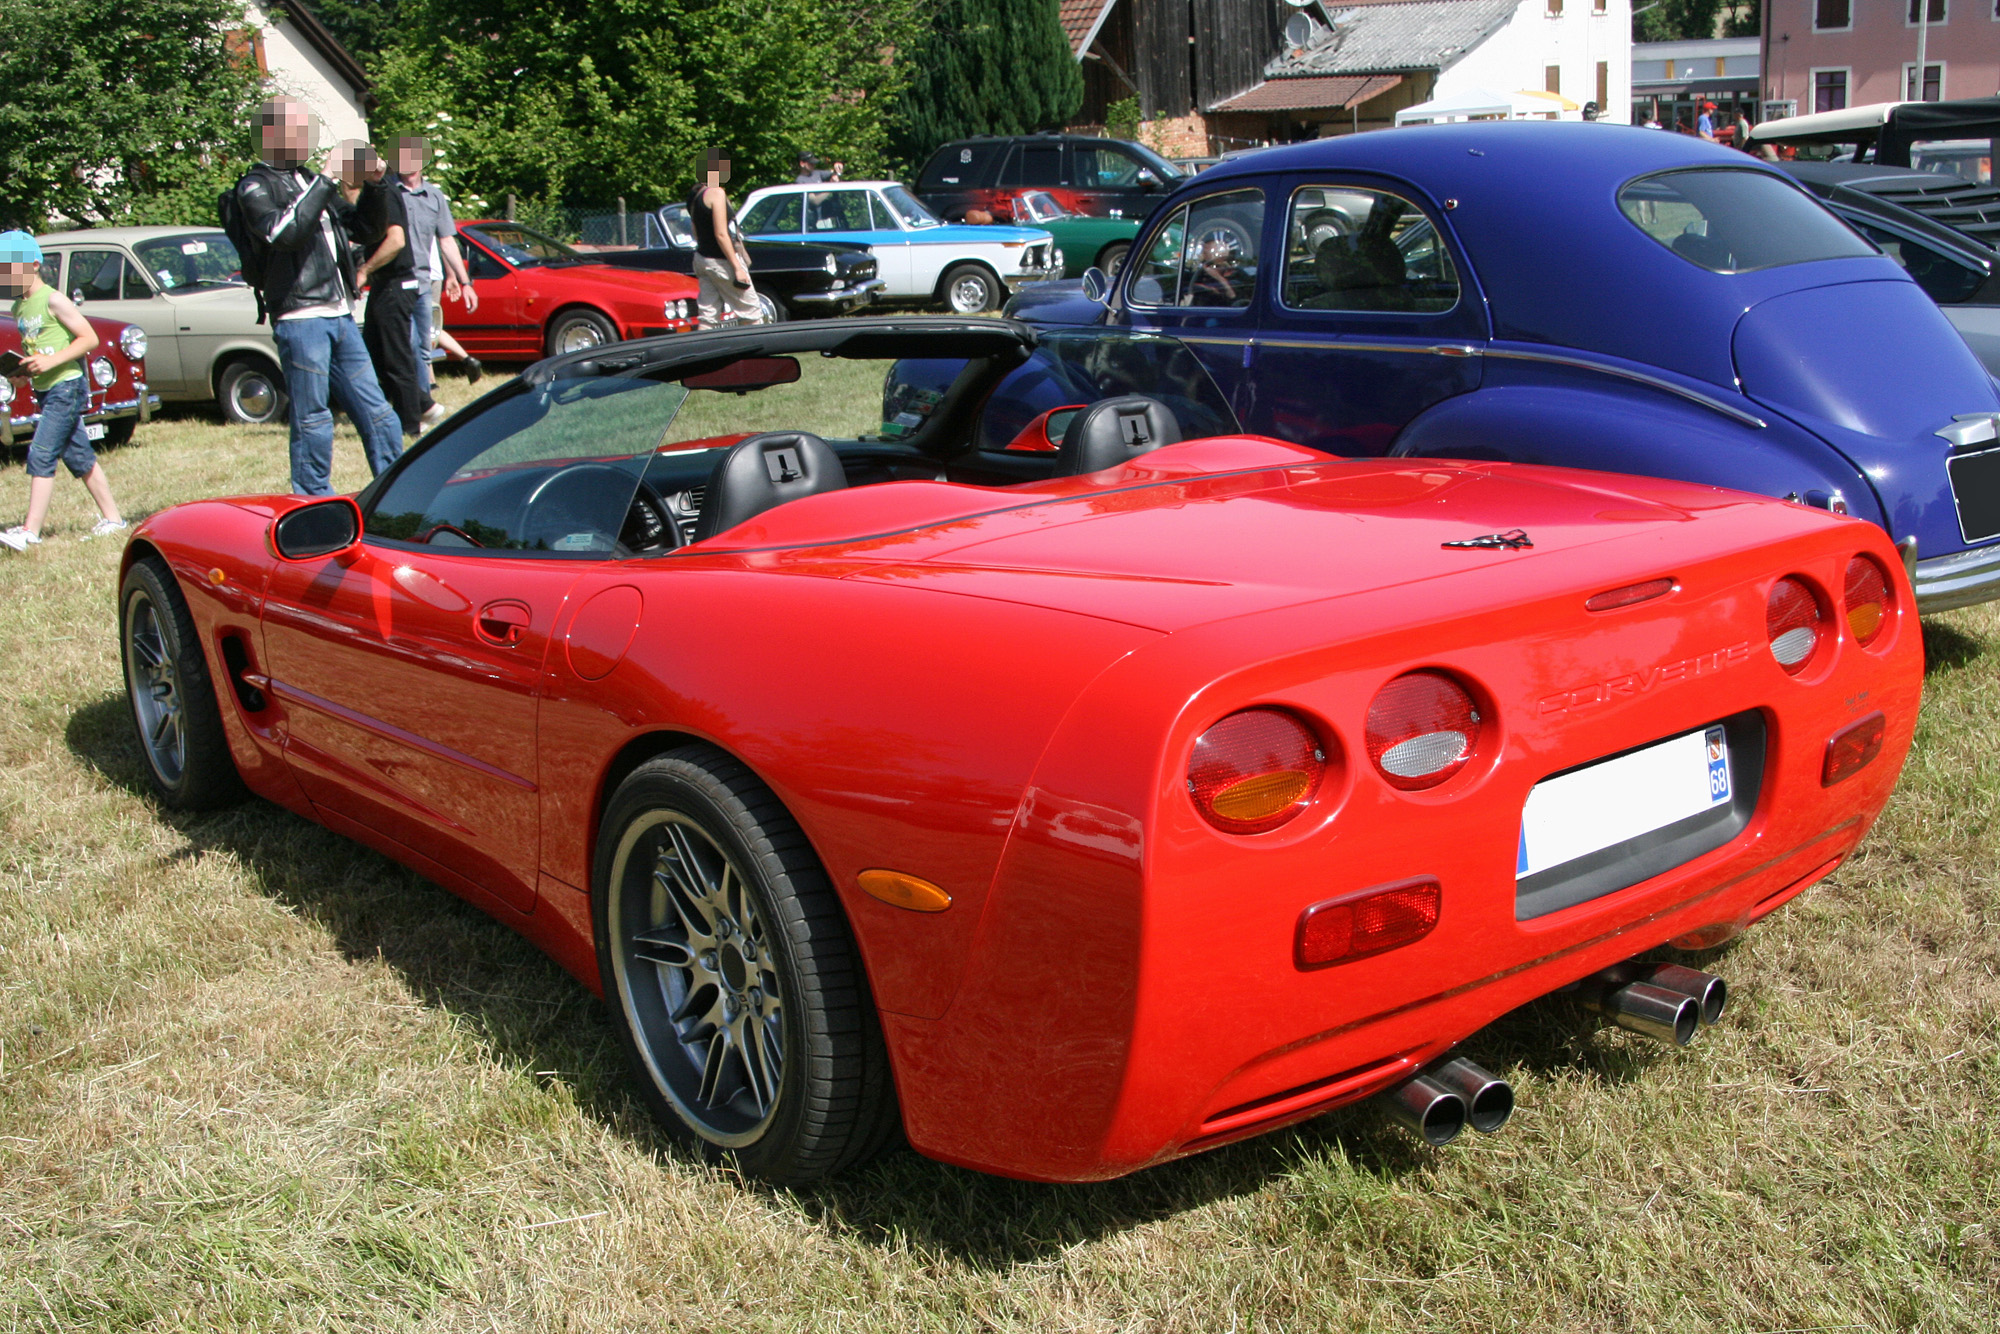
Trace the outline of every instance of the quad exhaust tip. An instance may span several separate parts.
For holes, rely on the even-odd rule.
[[[1512,1115],[1515,1100],[1510,1084],[1464,1058],[1452,1058],[1386,1092],[1382,1100],[1391,1118],[1434,1147],[1442,1147],[1455,1140],[1467,1125],[1486,1135],[1498,1131]]]
[[[1622,965],[1606,970],[1587,981],[1581,989],[1584,1006],[1605,1015],[1620,1027],[1679,1047],[1688,1045],[1701,1027],[1719,1022],[1727,1002],[1727,984],[1722,978],[1674,964]]]

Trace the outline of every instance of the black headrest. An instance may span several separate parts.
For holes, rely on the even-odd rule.
[[[1054,475],[1069,476],[1091,473],[1115,466],[1158,447],[1179,442],[1183,437],[1178,421],[1162,403],[1144,395],[1129,395],[1098,401],[1072,419],[1064,434]]]
[[[772,432],[748,437],[731,448],[717,463],[709,478],[693,540],[699,542],[783,503],[810,495],[846,488],[844,465],[824,439],[806,432]]]

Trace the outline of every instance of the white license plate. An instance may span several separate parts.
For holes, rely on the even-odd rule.
[[[104,423],[86,423],[84,428],[87,439],[91,441],[100,441],[105,438],[107,428]]]
[[[1729,803],[1732,795],[1728,745],[1724,727],[1712,726],[1540,782],[1531,792],[1524,809],[1517,859],[1517,880],[1557,867]]]

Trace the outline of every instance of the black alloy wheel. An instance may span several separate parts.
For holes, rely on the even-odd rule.
[[[745,766],[712,747],[691,744],[643,763],[619,785],[600,828],[593,887],[593,914],[601,979],[615,1027],[649,1108],[662,1126],[713,1162],[732,1156],[746,1174],[781,1183],[811,1182],[876,1154],[901,1127],[887,1056],[869,988],[840,902],[802,832],[774,795]]]
[[[126,687],[140,749],[153,791],[164,806],[183,811],[210,810],[237,802],[246,795],[224,732],[215,688],[188,605],[164,560],[151,553],[133,561],[120,588],[120,640]]]

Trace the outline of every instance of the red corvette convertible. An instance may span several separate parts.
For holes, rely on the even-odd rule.
[[[695,329],[698,285],[688,275],[611,267],[516,222],[481,221],[460,224],[460,244],[478,299],[478,309],[469,313],[461,302],[444,302],[446,329],[473,354],[503,360],[528,360],[582,350],[616,341]]]
[[[1922,648],[1907,573],[1879,527],[1807,507],[1699,486],[1496,463],[1341,459],[1235,431],[1227,403],[1178,341],[1042,335],[1003,320],[823,321],[644,341],[548,360],[458,413],[356,498],[255,497],[185,504],[147,519],[126,550],[119,619],[132,709],[154,786],[167,805],[196,809],[255,794],[382,850],[516,926],[606,1000],[655,1115],[701,1150],[776,1180],[810,1180],[860,1160],[903,1131],[920,1152],[994,1173],[1057,1181],[1113,1177],[1380,1093],[1432,1142],[1504,1119],[1511,1094],[1453,1049],[1504,1012],[1563,987],[1629,1026],[1682,1042],[1722,1001],[1718,980],[1639,956],[1723,942],[1832,871],[1863,837],[1895,784],[1919,710]],[[1069,399],[1031,449],[987,439],[979,418],[994,384],[1012,372],[1050,376]],[[945,391],[883,404],[884,363],[915,355],[964,363]]]

